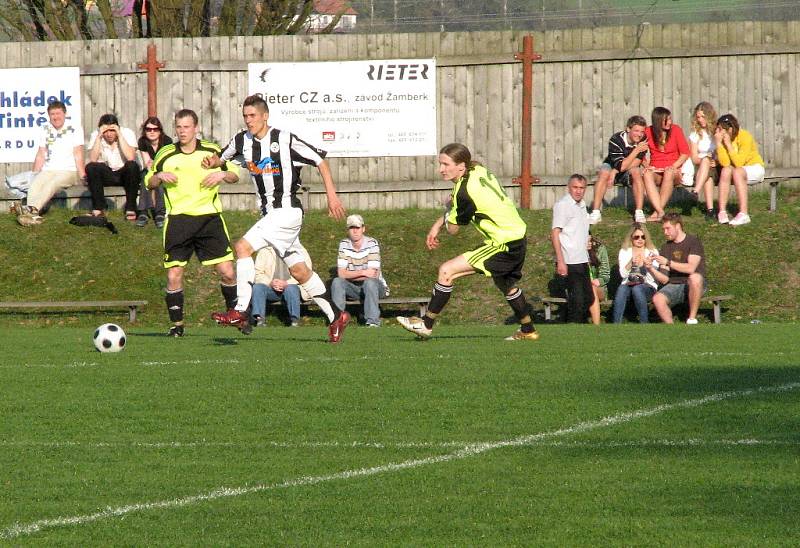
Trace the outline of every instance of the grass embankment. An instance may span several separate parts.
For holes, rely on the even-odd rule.
[[[142,326],[167,324],[163,301],[165,274],[161,264],[161,236],[152,225],[140,229],[122,220],[118,211],[111,215],[120,233],[115,236],[103,229],[73,227],[66,222],[76,213],[57,208],[50,212],[44,225],[26,229],[18,226],[11,215],[0,216],[5,243],[0,250],[0,301],[94,300],[145,299],[150,303],[139,317]],[[687,232],[698,234],[706,247],[710,293],[717,294],[729,293],[735,296],[724,313],[724,322],[754,320],[797,321],[800,278],[800,189],[781,189],[777,213],[767,213],[767,194],[751,195],[752,223],[741,228],[706,223],[696,207],[671,208],[684,213]],[[441,248],[431,253],[424,249],[424,238],[437,210],[356,211],[364,214],[370,234],[381,240],[385,275],[395,296],[427,295],[441,262],[479,243],[477,233],[470,228],[455,237],[443,237]],[[457,289],[441,321],[500,324],[510,312],[492,284],[477,276],[457,281]],[[524,211],[529,227],[529,249],[523,286],[529,295],[545,295],[553,270],[549,235],[551,211]],[[328,218],[322,211],[309,212],[301,237],[323,279],[328,279],[335,264],[337,244],[345,232],[343,223]],[[202,267],[193,259],[185,276],[187,324],[210,325],[209,312],[221,309],[222,301],[213,269]],[[2,312],[0,324],[88,325],[103,321],[124,321],[124,312],[35,314]],[[605,208],[604,221],[593,230],[608,245],[613,267],[619,245],[630,222],[629,212],[618,208]],[[229,212],[225,214],[232,237],[240,237],[257,218],[254,212]],[[658,225],[649,225],[658,246],[664,241]],[[321,321],[317,314],[309,321]]]

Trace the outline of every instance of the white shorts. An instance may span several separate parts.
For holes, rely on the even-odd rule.
[[[269,212],[247,231],[243,237],[256,252],[267,246],[271,246],[279,257],[283,260],[289,268],[304,261],[299,235],[302,226],[303,214],[302,208],[276,208]]]
[[[764,166],[759,164],[749,165],[743,167],[747,175],[747,181],[748,185],[756,184],[762,182],[765,176],[765,170]]]

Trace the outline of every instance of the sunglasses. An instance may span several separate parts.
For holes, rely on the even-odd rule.
[[[632,238],[634,240],[644,240],[645,238],[645,236],[643,235],[633,235]]]
[[[364,227],[358,226],[349,226],[348,229],[359,229]]]
[[[145,131],[148,132],[152,132],[161,131],[161,129],[157,127],[145,127]]]

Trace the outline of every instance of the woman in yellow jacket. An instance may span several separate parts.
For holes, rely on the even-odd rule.
[[[718,163],[721,168],[719,180],[719,206],[718,221],[722,224],[729,223],[734,226],[747,224],[751,221],[748,211],[748,185],[762,182],[765,175],[764,162],[759,154],[757,145],[752,135],[747,131],[739,127],[738,120],[731,114],[727,114],[719,118],[714,136],[716,144]],[[739,211],[735,217],[729,220],[726,208],[732,179],[739,203]]]

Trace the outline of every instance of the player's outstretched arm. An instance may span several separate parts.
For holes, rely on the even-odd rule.
[[[430,229],[426,237],[426,245],[429,250],[435,249],[439,247],[440,243],[438,236],[441,229],[444,224],[444,217],[439,217],[433,224]]]
[[[326,160],[323,160],[318,167],[319,172],[324,184],[325,188],[328,206],[328,212],[330,216],[338,220],[344,219],[346,215],[346,211],[338,197],[329,166]]]

